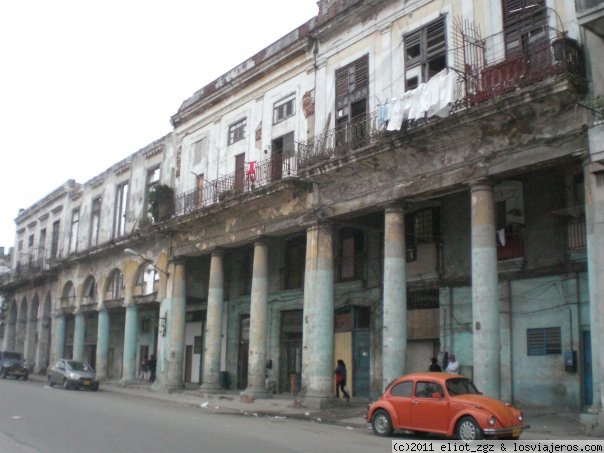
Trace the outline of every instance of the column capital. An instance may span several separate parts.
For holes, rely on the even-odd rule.
[[[495,185],[495,181],[493,179],[489,178],[481,177],[482,178],[477,178],[472,180],[468,182],[468,186],[469,186],[471,191],[478,190],[483,190],[486,188],[491,188]]]
[[[396,203],[392,203],[388,204],[384,207],[384,211],[386,214],[391,213],[404,213],[406,207],[404,203],[398,202]]]

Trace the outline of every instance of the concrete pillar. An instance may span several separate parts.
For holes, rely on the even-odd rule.
[[[405,373],[406,367],[407,335],[406,268],[405,220],[403,207],[387,207],[385,215],[384,254],[384,279],[382,349],[383,370],[382,375],[382,391],[394,379]]]
[[[55,325],[53,339],[54,348],[53,349],[54,356],[51,361],[57,360],[63,358],[64,358],[65,347],[66,325],[66,320],[64,314],[57,314],[55,317]]]
[[[27,319],[25,339],[24,352],[24,359],[28,365],[33,365],[35,361],[35,355],[37,332],[37,313],[30,312],[34,309],[32,305],[28,314]]]
[[[165,319],[165,329],[158,338],[161,354],[158,358],[157,379],[153,386],[154,390],[165,391],[169,392],[183,387],[183,374],[185,331],[186,293],[186,268],[184,262],[176,261],[173,265],[173,271],[168,284],[167,293],[171,295],[162,302],[160,310],[160,318]]]
[[[604,399],[604,346],[602,342],[604,338],[604,280],[602,276],[604,272],[604,190],[598,183],[598,179],[602,180],[603,176],[595,172],[602,169],[601,164],[585,164],[584,169],[585,199],[586,229],[589,298],[590,328],[592,355],[592,367],[593,399],[590,412],[599,414],[598,433],[604,433],[604,412],[602,407]]]
[[[110,317],[108,311],[103,307],[98,313],[97,341],[96,360],[95,368],[97,376],[99,379],[103,380],[107,378],[108,364],[109,337],[110,323]]]
[[[136,378],[137,365],[136,360],[136,353],[138,330],[138,310],[135,304],[128,304],[126,308],[123,357],[123,368],[122,377],[120,381],[121,385],[126,385],[135,382]]]
[[[34,366],[33,370],[35,374],[43,374],[46,368],[48,359],[47,355],[49,339],[49,329],[50,319],[45,316],[41,316],[37,321],[37,331],[38,339],[35,350]]]
[[[333,234],[331,225],[325,224],[316,224],[307,230],[305,277],[303,336],[303,381],[305,388],[305,402],[310,408],[325,407],[329,399],[333,398],[333,371],[335,367],[333,356],[334,336],[334,275]]]
[[[220,367],[221,353],[224,295],[223,252],[218,250],[213,252],[211,258],[206,323],[204,356],[203,359],[203,383],[201,387],[201,392],[212,393],[217,393],[220,389]]]
[[[244,393],[255,398],[268,396],[266,388],[266,370],[268,319],[268,247],[265,241],[261,240],[255,242],[254,250],[250,316],[250,331],[248,365],[248,387]]]
[[[498,290],[498,281],[493,192],[491,184],[483,181],[471,185],[471,247],[472,269],[472,296],[474,380],[480,390],[490,397],[499,398],[501,394],[500,387],[500,308]]]
[[[75,314],[74,336],[73,345],[73,351],[72,358],[77,361],[83,361],[84,357],[85,328],[85,317],[83,312],[79,312]]]

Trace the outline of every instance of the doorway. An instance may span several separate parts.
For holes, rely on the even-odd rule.
[[[238,365],[237,388],[242,390],[247,388],[248,380],[248,369],[249,347],[250,319],[249,315],[242,315],[240,321],[240,335],[238,361]]]

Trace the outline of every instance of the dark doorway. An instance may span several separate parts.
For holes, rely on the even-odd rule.
[[[248,366],[249,344],[250,323],[250,319],[249,315],[242,315],[240,321],[240,332],[238,369],[237,386],[238,389],[246,389],[248,382]]]
[[[300,390],[302,362],[302,344],[303,310],[282,311],[281,318],[281,345],[279,375],[279,392],[287,392],[291,391],[292,375],[295,375],[296,391]]]

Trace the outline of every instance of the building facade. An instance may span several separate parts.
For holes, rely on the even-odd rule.
[[[4,348],[22,351],[41,374],[52,360],[64,356],[91,361],[102,378],[134,382],[140,360],[153,354],[158,358],[156,389],[171,391],[191,382],[207,393],[227,387],[258,398],[277,392],[300,391],[309,407],[329,404],[333,397],[333,368],[340,357],[347,363],[354,397],[374,398],[395,376],[428,368],[432,356],[455,352],[464,375],[471,376],[484,393],[520,404],[581,408],[587,425],[601,430],[604,354],[597,335],[604,320],[600,270],[604,265],[602,134],[603,67],[596,56],[602,54],[602,2],[556,0],[320,1],[316,16],[186,99],[171,119],[174,130],[82,185],[71,180],[19,215],[11,273],[1,289],[8,302]]]

